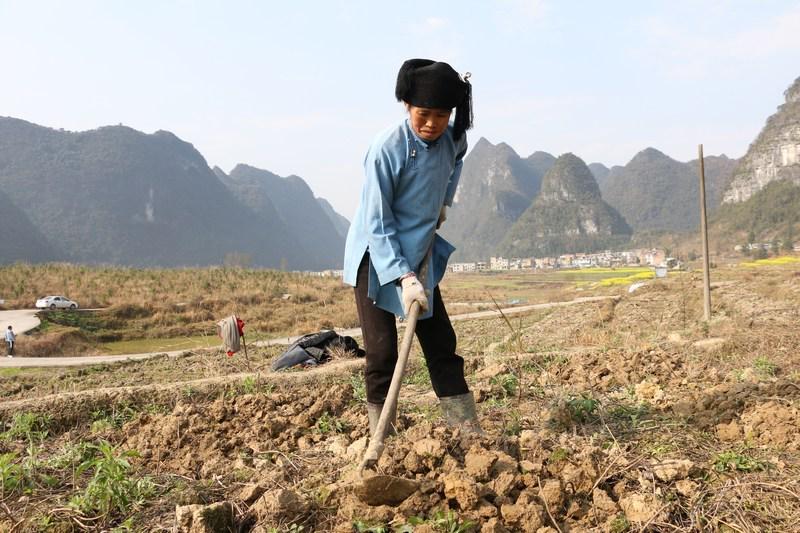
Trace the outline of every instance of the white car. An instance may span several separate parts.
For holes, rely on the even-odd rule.
[[[46,296],[36,301],[36,307],[42,309],[51,309],[51,310],[59,308],[64,309],[78,309],[78,303],[61,296]]]

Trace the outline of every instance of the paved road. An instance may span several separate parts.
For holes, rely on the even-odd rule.
[[[162,355],[176,357],[189,351],[184,349],[170,352],[153,352],[136,354],[40,358],[20,357],[10,358],[0,357],[0,368],[17,367],[56,367],[77,366],[110,363],[131,360],[141,360]],[[612,296],[578,298],[570,301],[535,304],[502,309],[502,314],[511,315],[544,309],[589,303],[616,298]],[[451,321],[491,318],[500,317],[500,312],[496,310],[491,310],[450,316]],[[288,345],[295,341],[299,337],[287,337],[252,343],[257,346]],[[338,334],[356,337],[361,335],[360,327],[343,330],[337,330]],[[35,313],[35,311],[25,311],[19,313]],[[34,318],[36,322],[38,326],[38,319]]]
[[[36,327],[40,324],[40,320],[34,315],[39,311],[35,309],[31,310],[16,310],[0,311],[0,328],[5,332],[10,324],[17,335],[24,333]]]

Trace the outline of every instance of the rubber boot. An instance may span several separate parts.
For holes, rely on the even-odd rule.
[[[439,398],[441,408],[445,419],[448,425],[460,428],[465,431],[479,434],[483,434],[480,424],[477,417],[476,406],[472,392],[459,395]]]
[[[367,402],[367,408],[369,423],[370,436],[373,436],[377,427],[384,404],[376,404]],[[389,428],[387,433],[387,437],[396,435],[396,430],[395,426],[396,418],[396,411],[390,415]]]

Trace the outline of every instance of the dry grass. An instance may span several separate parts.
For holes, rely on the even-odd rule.
[[[243,317],[253,338],[304,333],[326,327],[354,327],[357,322],[351,289],[347,287],[337,278],[321,278],[277,271],[227,268],[181,269],[139,269],[115,267],[92,267],[63,264],[30,265],[17,264],[0,268],[0,286],[5,289],[6,308],[31,308],[36,299],[46,294],[63,294],[79,302],[81,308],[106,308],[101,317],[107,329],[118,333],[116,340],[147,338],[190,336],[213,332],[216,321],[233,313]]]

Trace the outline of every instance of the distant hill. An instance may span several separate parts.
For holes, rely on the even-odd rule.
[[[276,211],[288,229],[288,235],[291,241],[302,246],[309,255],[308,262],[317,265],[317,268],[342,268],[344,252],[344,239],[334,226],[329,216],[317,201],[311,189],[302,178],[293,175],[284,178],[265,170],[239,163],[223,181],[236,196],[259,214]]]
[[[329,202],[323,198],[319,197],[318,196],[317,201],[328,216],[332,223],[334,228],[342,238],[346,239],[350,223],[345,217],[336,212]]]
[[[495,145],[482,137],[465,159],[453,208],[448,211],[448,219],[440,232],[458,247],[453,259],[460,260],[473,260],[484,259],[493,253],[508,230],[522,213],[529,207],[540,187],[542,176],[555,160],[552,155],[541,152],[534,153],[527,159],[522,159],[509,145],[502,143]]]
[[[574,252],[591,252],[621,246],[629,240],[632,231],[620,214],[602,200],[599,188],[590,170],[582,160],[570,152],[559,157],[543,178],[540,192],[532,204],[518,219],[508,232],[499,248],[503,255],[515,257],[532,257],[550,256]]]
[[[238,200],[208,166],[202,155],[190,144],[165,131],[145,134],[124,126],[112,126],[84,132],[66,132],[43,127],[13,118],[0,118],[0,187],[49,242],[59,243],[66,260],[88,263],[106,263],[139,266],[174,266],[222,264],[230,254],[248,257],[252,265],[298,269],[332,267],[340,263],[341,259],[292,239],[290,229],[277,214],[266,209],[257,212]]]
[[[601,163],[596,162],[588,165],[588,166],[598,185],[602,187],[605,183],[606,179],[612,170],[607,167]]]
[[[733,203],[745,201],[771,182],[785,179],[800,185],[800,76],[784,93],[785,103],[778,108],[777,112],[768,118],[765,126],[751,145],[735,171],[733,177],[725,191],[723,199],[725,203]]]
[[[704,165],[706,186],[707,206],[710,214],[716,211],[722,203],[724,191],[728,188],[733,177],[734,172],[740,161],[739,159],[732,159],[723,154],[719,156],[704,156]],[[694,159],[687,163],[690,167],[695,180],[699,180],[699,159]]]
[[[603,199],[620,212],[635,232],[653,231],[682,232],[699,228],[699,178],[696,160],[688,163],[679,162],[653,148],[647,148],[637,154],[627,165],[613,168],[600,186]],[[736,162],[724,156],[714,157],[705,157],[708,208],[711,213],[719,206],[722,188],[730,181],[730,176]]]
[[[61,259],[62,255],[46,239],[31,222],[25,213],[13,204],[10,199],[4,192],[0,191],[0,236],[0,264],[6,264],[18,261],[43,262]]]

